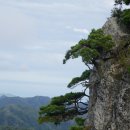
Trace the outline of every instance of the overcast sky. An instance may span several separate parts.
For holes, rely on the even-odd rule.
[[[51,97],[63,94],[72,90],[66,88],[67,84],[73,77],[78,76],[87,68],[80,60],[74,60],[70,61],[65,65],[62,64],[62,61],[66,52],[69,48],[71,46],[77,43],[81,39],[87,37],[92,28],[100,28],[105,22],[110,15],[111,10],[113,6],[113,0],[0,0],[0,93],[10,93],[18,96],[22,96],[26,97],[38,95],[49,96]],[[83,90],[80,87],[73,91]]]

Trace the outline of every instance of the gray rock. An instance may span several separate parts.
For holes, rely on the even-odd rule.
[[[100,62],[98,63],[99,65],[96,71],[92,72],[91,76],[90,77],[90,82],[94,82],[92,86],[90,88],[90,98],[89,105],[88,118],[85,123],[86,126],[90,126],[94,127],[90,130],[130,130],[130,75],[124,66],[125,65],[121,62],[120,51],[126,52],[124,51],[130,47],[128,45],[126,49],[124,47],[130,37],[130,35],[122,31],[118,25],[115,18],[109,18],[108,20],[103,27],[104,33],[107,34],[111,35],[115,43],[115,47],[113,49],[113,54],[107,54],[106,57],[113,57],[105,61]],[[125,55],[128,60],[130,60],[130,54]],[[110,56],[114,54],[115,53],[114,57]],[[126,41],[122,43],[122,41]]]

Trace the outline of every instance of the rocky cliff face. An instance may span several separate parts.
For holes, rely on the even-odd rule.
[[[107,54],[102,55],[102,58],[97,61],[98,65],[91,74],[90,81],[95,83],[90,87],[90,100],[89,105],[88,118],[85,125],[88,126],[92,126],[91,130],[130,130],[130,74],[128,71],[128,66],[130,66],[130,34],[128,34],[122,31],[118,25],[115,18],[111,18],[104,24],[103,29],[105,34],[110,34],[115,42],[115,46],[112,51],[107,53]]]

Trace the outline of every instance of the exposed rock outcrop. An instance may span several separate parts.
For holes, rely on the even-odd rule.
[[[127,69],[128,64],[130,67],[130,34],[128,34],[122,31],[118,25],[115,18],[111,18],[104,24],[103,29],[105,34],[109,34],[112,36],[114,43],[115,41],[115,46],[112,51],[102,56],[103,57],[108,57],[104,60],[102,59],[98,61],[98,67],[94,69],[92,73],[90,78],[90,82],[94,82],[94,83],[90,88],[90,98],[89,105],[88,118],[85,123],[86,126],[92,126],[92,130],[130,130],[130,74]]]

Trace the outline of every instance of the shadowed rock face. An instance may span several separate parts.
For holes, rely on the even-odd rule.
[[[89,107],[88,118],[85,125],[88,126],[93,126],[92,130],[130,130],[130,75],[128,72],[124,59],[126,60],[128,65],[130,66],[130,42],[128,42],[130,39],[130,35],[122,31],[118,25],[115,18],[111,18],[104,24],[103,29],[105,34],[109,34],[112,36],[114,43],[115,41],[115,46],[112,51],[107,54],[106,54],[101,57],[107,57],[107,60],[105,60],[99,59],[98,64],[98,65],[94,70],[91,75],[90,79],[91,81],[89,82],[94,82],[94,84],[90,89],[90,96]]]

